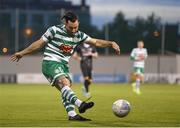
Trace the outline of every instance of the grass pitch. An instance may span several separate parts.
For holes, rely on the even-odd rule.
[[[95,106],[84,114],[81,114],[85,117],[93,119],[89,122],[76,122],[68,121],[67,118],[66,113],[60,101],[60,96],[57,90],[48,85],[27,85],[5,84],[0,86],[0,126],[26,126],[30,127],[37,126],[42,126],[75,127],[114,127],[137,126],[144,126],[142,127],[151,126],[159,126],[163,127],[174,126],[180,126],[180,85],[143,85],[141,89],[143,94],[137,95],[132,92],[132,88],[128,85],[114,84],[92,84],[90,89],[92,94],[92,98],[91,100],[95,102]],[[113,115],[111,108],[112,108],[112,103],[118,99],[124,99],[128,100],[131,104],[132,109],[128,116],[124,118],[119,118]],[[81,85],[74,85],[73,88],[79,98],[85,100],[81,93]]]

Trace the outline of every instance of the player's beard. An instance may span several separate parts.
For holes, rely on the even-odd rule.
[[[68,36],[69,35],[72,37],[74,37],[77,32],[76,30],[76,32],[72,32],[67,29]]]

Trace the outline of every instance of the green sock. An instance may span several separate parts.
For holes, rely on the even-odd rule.
[[[78,114],[75,112],[75,106],[69,102],[65,99],[62,98],[62,102],[64,106],[64,108],[65,108],[67,113],[69,114],[67,115],[72,117]]]
[[[70,87],[66,86],[64,86],[61,90],[62,94],[62,98],[65,99],[70,102],[70,103],[79,107],[81,105],[82,101],[78,99],[74,92],[72,91]]]

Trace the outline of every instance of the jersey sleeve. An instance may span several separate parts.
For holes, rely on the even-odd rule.
[[[133,49],[130,55],[130,59],[133,60],[135,60],[135,49]]]
[[[52,39],[53,39],[54,36],[56,31],[55,28],[55,26],[48,28],[46,32],[42,35],[42,39],[46,42],[48,42]]]
[[[81,33],[81,41],[79,42],[87,42],[92,38],[90,36],[82,32]]]
[[[144,54],[145,60],[147,58],[148,54],[147,49],[145,49],[145,56]]]

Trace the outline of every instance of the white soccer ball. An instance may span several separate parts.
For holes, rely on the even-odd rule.
[[[123,117],[127,116],[131,109],[130,103],[127,101],[122,99],[118,99],[120,100],[115,101],[112,106],[112,110],[114,114],[118,117]]]

